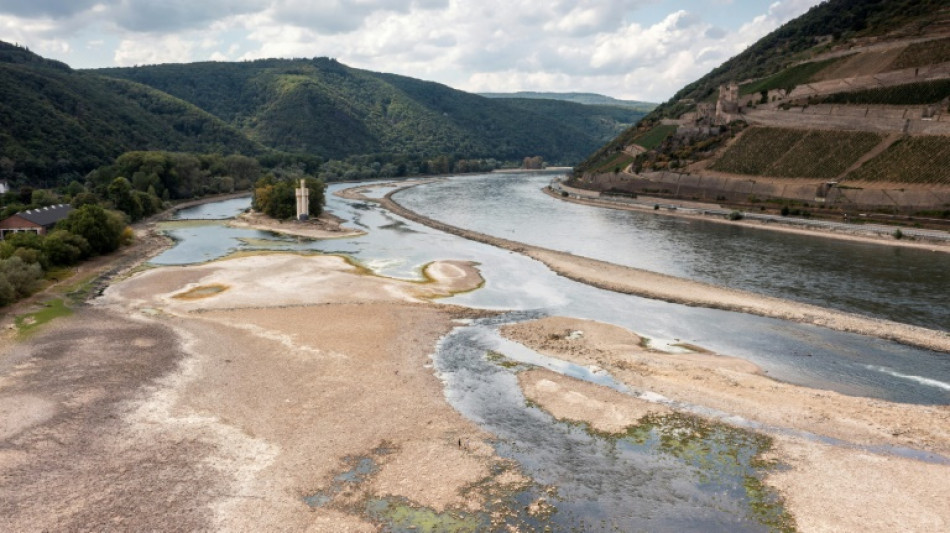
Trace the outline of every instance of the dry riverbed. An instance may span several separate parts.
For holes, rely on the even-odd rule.
[[[380,499],[435,512],[480,508],[489,488],[518,487],[524,480],[484,442],[490,437],[448,405],[428,360],[439,338],[455,326],[455,319],[479,316],[479,312],[430,303],[430,299],[478,287],[482,278],[468,262],[436,262],[426,268],[427,283],[415,283],[375,277],[337,257],[269,254],[219,261],[201,266],[160,268],[142,272],[109,288],[95,304],[7,352],[0,365],[0,440],[0,512],[8,531],[111,529],[132,530],[375,531],[379,526],[366,516],[367,501]],[[367,466],[357,477],[346,478],[356,465]]]
[[[771,457],[791,468],[773,472],[766,481],[780,491],[802,531],[935,531],[950,528],[950,464],[927,463],[882,452],[878,454],[862,447],[903,446],[950,456],[950,407],[906,405],[815,390],[774,381],[745,360],[699,351],[672,354],[648,349],[636,334],[615,326],[561,317],[551,317],[502,327],[502,334],[542,353],[583,365],[603,369],[635,390],[648,391],[675,401],[714,409],[752,421],[762,426],[794,430],[794,432],[762,430],[775,440]],[[526,397],[559,418],[590,424],[599,431],[619,433],[649,414],[663,414],[671,410],[663,403],[651,402],[542,370],[531,370],[518,375]],[[805,434],[833,437],[847,444],[826,444]]]
[[[156,268],[114,283],[98,300],[30,337],[0,346],[0,514],[8,531],[136,530],[377,531],[387,518],[370,512],[371,502],[385,501],[393,513],[420,513],[449,522],[527,484],[516,466],[498,457],[489,443],[492,437],[450,407],[429,360],[438,340],[462,320],[484,313],[436,303],[438,298],[478,288],[483,279],[470,262],[438,261],[426,266],[424,283],[381,278],[338,257],[273,253],[233,258],[197,266]],[[634,333],[610,325],[554,317],[506,327],[502,333],[545,354],[606,370],[631,386],[691,404],[714,408],[763,425],[794,429],[796,434],[773,433],[773,457],[791,468],[773,472],[766,482],[779,489],[803,531],[934,531],[950,528],[950,467],[796,437],[806,431],[862,446],[898,445],[950,456],[950,409],[856,398],[774,382],[747,361],[695,350],[673,355],[649,350]],[[561,419],[588,423],[598,432],[617,433],[651,415],[670,414],[672,408],[537,368],[517,375],[526,398]],[[279,229],[316,238],[346,234],[337,228],[283,226]],[[604,280],[624,275],[599,266],[573,274]],[[275,223],[253,218],[242,223],[273,231]],[[551,256],[546,262],[572,264],[581,258]]]

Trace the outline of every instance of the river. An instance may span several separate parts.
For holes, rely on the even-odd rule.
[[[703,220],[572,204],[538,193],[551,180],[551,175],[523,174],[494,174],[459,178],[408,189],[397,194],[394,199],[410,209],[441,222],[477,232],[611,262],[700,281],[941,330],[950,330],[950,254],[795,234]]]
[[[285,237],[263,231],[229,228],[219,220],[185,220],[166,223],[165,229],[179,244],[153,260],[154,264],[189,264],[218,258],[238,249],[312,250],[350,256],[381,275],[419,280],[421,266],[436,259],[476,260],[487,282],[482,289],[449,299],[453,303],[482,308],[531,311],[597,320],[625,327],[657,342],[686,342],[750,360],[777,379],[796,384],[900,402],[950,404],[950,356],[877,339],[751,315],[672,304],[598,289],[557,276],[542,264],[514,253],[449,235],[398,217],[374,204],[338,199],[332,192],[352,185],[331,185],[327,208],[350,225],[369,232],[361,237],[317,241]],[[687,275],[691,272],[720,272],[726,278],[765,288],[758,291],[791,298],[777,286],[791,286],[815,296],[808,301],[819,303],[817,294],[847,292],[837,299],[859,302],[888,301],[887,286],[895,287],[894,300],[904,301],[930,324],[948,316],[950,258],[944,254],[879,246],[736,227],[729,225],[582,206],[549,198],[538,191],[549,177],[543,175],[489,175],[459,177],[398,192],[396,199],[423,214],[469,229],[620,263],[715,282],[714,276]],[[229,218],[248,206],[249,199],[237,199],[180,211],[180,219]],[[801,257],[793,263],[773,260],[776,254],[788,254],[797,249],[804,256],[832,258],[841,268],[810,264]],[[476,201],[460,202],[465,187],[490,190]],[[731,256],[733,249],[743,249],[746,259],[741,265],[715,259]],[[857,280],[848,278],[846,264],[865,263]],[[611,234],[642,244],[630,247],[616,246]],[[897,274],[899,264],[913,276]],[[855,249],[859,259],[845,257]]]
[[[488,352],[496,352],[519,365],[540,366],[637,394],[611,382],[608,376],[552,359],[500,338],[498,325],[552,314],[597,320],[622,326],[650,339],[657,347],[680,341],[753,361],[774,378],[806,386],[900,402],[931,404],[950,404],[950,356],[877,339],[751,315],[679,305],[601,290],[560,277],[538,262],[521,255],[449,235],[393,215],[374,203],[338,199],[331,192],[352,185],[331,185],[327,208],[351,226],[368,232],[359,237],[314,241],[254,230],[227,228],[222,221],[248,206],[247,198],[187,209],[163,226],[178,244],[151,262],[161,265],[198,263],[241,249],[312,250],[349,256],[381,275],[419,280],[422,265],[437,259],[476,260],[486,281],[482,289],[443,300],[460,305],[511,311],[498,318],[481,320],[458,328],[434,348],[433,361],[451,405],[496,436],[496,453],[515,460],[537,484],[510,506],[515,509],[546,494],[558,508],[550,523],[555,531],[648,529],[661,530],[762,531],[779,511],[749,488],[749,481],[759,475],[750,461],[759,445],[748,435],[714,423],[698,441],[666,448],[669,436],[682,434],[675,421],[661,423],[638,436],[609,439],[556,420],[524,400],[512,369],[485,359]],[[928,294],[947,290],[928,279],[919,283],[895,273],[895,259],[873,262],[872,256],[898,257],[908,271],[928,273],[946,266],[944,255],[859,245],[855,257],[838,259],[837,265],[867,264],[858,280],[849,279],[843,265],[827,277],[836,281],[814,279],[823,269],[809,264],[808,256],[852,254],[852,244],[807,237],[772,234],[725,225],[573,205],[543,196],[539,190],[548,178],[534,175],[488,175],[456,178],[399,192],[396,199],[422,214],[469,229],[620,263],[807,301],[832,286],[855,292],[852,310],[881,316],[890,312],[872,302],[885,301],[890,286],[925,324],[947,317],[946,302]],[[534,529],[533,518],[520,513],[512,524]],[[795,250],[801,255],[793,261],[774,260],[773,254],[788,254]],[[816,284],[792,294],[781,288],[812,284]],[[388,521],[391,531],[411,530]],[[555,497],[544,491],[547,486],[557,487]],[[724,260],[741,252],[741,261]],[[875,283],[875,268],[883,281]]]

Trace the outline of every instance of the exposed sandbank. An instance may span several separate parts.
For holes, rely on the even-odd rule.
[[[815,390],[777,382],[759,373],[755,366],[742,360],[713,354],[671,354],[644,349],[635,333],[614,326],[558,316],[502,327],[503,335],[542,353],[584,365],[601,367],[635,389],[654,392],[676,401],[717,409],[767,426],[831,437],[860,446],[903,446],[950,456],[950,407],[906,405]],[[950,509],[944,503],[950,500],[950,464],[933,464],[852,447],[830,445],[767,429],[776,443],[771,455],[792,468],[771,473],[766,481],[781,491],[790,510],[804,531],[930,531],[944,529],[950,524]],[[621,432],[624,427],[635,424],[643,415],[666,407],[545,371],[531,370],[518,377],[526,396],[559,418],[587,422],[600,431]]]
[[[433,263],[426,268],[427,283],[377,278],[337,257],[272,254],[218,261],[198,266],[154,268],[112,285],[95,304],[19,346],[0,365],[0,411],[12,415],[3,423],[0,475],[11,481],[0,490],[0,511],[11,530],[127,529],[376,531],[363,506],[368,498],[398,497],[434,510],[479,508],[489,495],[472,486],[489,479],[493,487],[518,487],[526,481],[485,442],[490,437],[446,403],[442,385],[428,363],[438,339],[456,325],[455,318],[482,316],[483,312],[430,303],[427,299],[477,287],[483,281],[472,266],[463,262]],[[334,493],[333,481],[359,458],[371,459],[376,467],[360,482],[347,483]],[[324,506],[312,510],[304,500],[325,490]]]
[[[839,331],[851,332],[895,341],[937,351],[950,352],[950,333],[821,307],[681,278],[593,259],[491,236],[442,223],[409,210],[392,200],[391,195],[399,190],[392,191],[380,200],[370,199],[351,189],[337,193],[342,196],[377,202],[396,214],[442,231],[523,254],[541,262],[560,275],[586,284],[613,291],[682,304],[740,312],[816,325]]]
[[[226,224],[231,227],[255,229],[288,235],[305,237],[315,239],[324,239],[343,238],[364,235],[364,231],[343,227],[341,219],[327,212],[322,213],[319,217],[305,221],[291,220],[283,221],[277,220],[257,212],[252,211],[238,215]]]

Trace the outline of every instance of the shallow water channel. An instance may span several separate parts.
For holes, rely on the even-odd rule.
[[[683,306],[604,291],[557,276],[541,264],[521,255],[449,235],[403,219],[371,203],[347,201],[328,193],[328,209],[352,226],[368,231],[365,236],[319,241],[287,237],[268,232],[227,228],[222,221],[205,220],[233,216],[250,200],[222,202],[180,212],[181,220],[165,223],[164,228],[179,243],[152,261],[156,264],[190,264],[217,258],[237,250],[284,249],[347,255],[382,275],[419,280],[421,266],[436,259],[476,260],[487,282],[482,289],[446,300],[472,307],[510,310],[506,315],[461,326],[441,341],[432,359],[451,405],[497,437],[496,449],[500,456],[515,460],[534,482],[529,488],[499,498],[502,508],[481,515],[440,515],[396,501],[374,500],[363,511],[390,531],[477,530],[502,522],[534,529],[550,526],[554,531],[754,531],[767,530],[781,522],[782,510],[758,482],[763,467],[753,460],[764,442],[753,434],[716,423],[702,423],[688,416],[654,420],[621,436],[602,436],[584,426],[557,421],[524,398],[517,383],[517,371],[537,365],[636,395],[604,374],[542,356],[498,336],[498,324],[555,315],[597,320],[625,327],[651,340],[657,346],[680,341],[753,361],[775,378],[797,384],[901,402],[932,404],[950,404],[950,356],[886,341],[750,315]],[[528,513],[525,507],[543,497],[552,507],[540,515]],[[477,226],[447,218],[450,223],[483,231]],[[579,207],[559,202],[545,209],[574,208]],[[315,494],[311,505],[319,506],[325,495]],[[443,192],[437,192],[431,202],[440,203]],[[424,204],[417,191],[412,202]],[[505,216],[490,209],[485,216]],[[533,188],[537,177],[524,179]],[[330,192],[350,185],[332,185]],[[465,216],[477,217],[477,209]]]

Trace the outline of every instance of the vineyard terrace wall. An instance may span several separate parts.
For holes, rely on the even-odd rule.
[[[849,185],[829,188],[819,181],[796,179],[781,180],[731,177],[714,175],[684,174],[672,172],[648,172],[638,175],[622,172],[584,176],[576,185],[590,191],[656,195],[710,202],[746,203],[753,199],[763,201],[774,199],[852,209],[880,209],[906,211],[945,209],[950,203],[950,187],[920,188],[909,188],[900,184],[876,184],[872,186]]]

